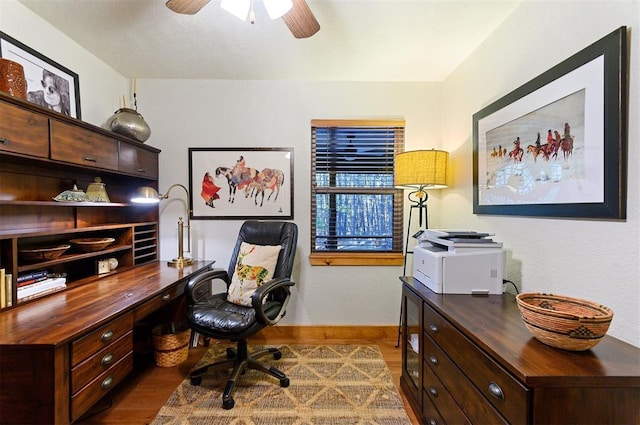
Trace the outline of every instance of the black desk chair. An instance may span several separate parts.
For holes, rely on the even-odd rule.
[[[277,348],[269,348],[248,354],[247,339],[265,327],[274,325],[285,315],[291,287],[295,284],[290,281],[297,244],[297,225],[291,222],[273,221],[246,221],[241,228],[230,261],[228,270],[216,269],[201,274],[190,281],[185,291],[189,301],[188,322],[193,330],[206,337],[229,340],[237,342],[237,349],[227,348],[227,358],[197,369],[191,372],[190,377],[192,385],[199,385],[205,372],[210,369],[234,368],[223,392],[223,407],[230,410],[234,405],[233,394],[237,378],[248,369],[256,369],[279,379],[281,387],[289,387],[289,380],[284,373],[257,360],[261,357],[271,353],[276,360],[281,358],[282,354]],[[221,279],[227,284],[227,292],[211,295],[210,287],[212,279]],[[252,289],[257,284],[257,289]]]

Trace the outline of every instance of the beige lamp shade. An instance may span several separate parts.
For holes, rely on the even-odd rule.
[[[447,187],[448,152],[434,149],[432,150],[423,150],[411,151],[400,153],[395,156],[394,169],[394,185],[398,187],[420,188],[431,189],[438,189]]]

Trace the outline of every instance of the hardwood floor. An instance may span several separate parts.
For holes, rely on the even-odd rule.
[[[190,349],[188,360],[176,367],[164,368],[156,367],[151,354],[142,356],[136,361],[135,370],[106,397],[102,400],[82,419],[76,423],[81,424],[143,425],[150,423],[171,394],[205,352],[206,347],[200,346]],[[400,388],[401,362],[401,349],[396,347],[396,337],[388,332],[381,332],[385,339],[371,338],[371,330],[360,332],[360,339],[354,339],[353,327],[347,336],[341,331],[334,332],[320,331],[311,335],[294,336],[289,332],[268,335],[264,338],[250,341],[250,344],[263,344],[276,345],[286,343],[309,344],[375,344],[379,346],[395,383],[403,399],[407,413],[413,424],[419,424]]]

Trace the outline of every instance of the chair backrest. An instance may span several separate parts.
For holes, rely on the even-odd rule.
[[[292,273],[296,250],[298,229],[296,224],[292,222],[280,221],[255,221],[245,221],[239,230],[238,238],[231,256],[229,266],[228,273],[229,277],[233,276],[238,256],[242,242],[257,245],[282,245],[282,250],[280,251],[273,278],[290,278]]]

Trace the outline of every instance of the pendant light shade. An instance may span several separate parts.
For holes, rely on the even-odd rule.
[[[221,7],[241,20],[246,21],[252,13],[253,9],[253,0],[222,0]],[[281,18],[285,14],[293,7],[293,0],[263,0],[264,6],[271,20]]]
[[[225,10],[240,19],[246,21],[249,15],[251,8],[251,0],[222,0],[221,4],[221,8]]]

